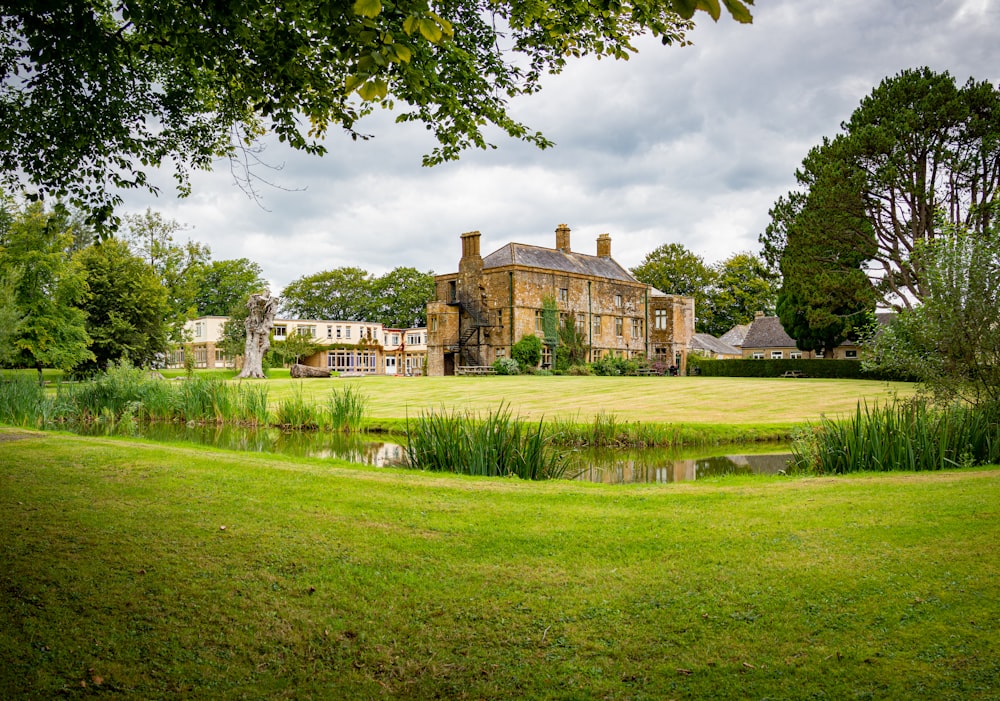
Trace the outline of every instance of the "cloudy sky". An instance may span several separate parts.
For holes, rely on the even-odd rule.
[[[235,183],[226,163],[194,178],[194,194],[175,200],[167,182],[159,199],[132,193],[126,207],[134,212],[150,207],[190,227],[184,236],[209,244],[215,259],[246,257],[259,262],[276,293],[297,277],[351,264],[379,274],[401,265],[441,274],[457,270],[461,232],[481,230],[484,255],[512,240],[552,247],[557,224],[571,226],[573,250],[593,254],[598,233],[611,233],[614,258],[632,268],[659,244],[680,242],[712,263],[741,250],[755,250],[773,200],[795,186],[794,171],[810,147],[834,133],[878,82],[904,69],[922,66],[951,73],[961,85],[970,77],[1000,84],[1000,0],[757,0],[754,25],[740,25],[725,17],[717,25],[700,12],[690,48],[663,47],[656,40],[639,42],[640,53],[628,62],[581,60],[547,81],[543,92],[515,103],[514,115],[558,144],[545,152],[511,140],[497,140],[498,150],[468,152],[461,161],[431,168],[421,168],[420,159],[435,146],[422,127],[375,117],[361,129],[375,135],[372,141],[356,143],[336,132],[327,140],[330,153],[319,159],[269,145],[263,158],[282,169],[266,175],[281,188],[262,187],[260,204],[248,198]]]

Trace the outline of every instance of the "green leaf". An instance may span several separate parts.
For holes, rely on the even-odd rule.
[[[740,0],[722,0],[735,21],[747,24],[752,23],[753,19],[748,7]]]
[[[410,15],[404,20],[403,27],[405,34],[412,36],[417,30],[419,20],[420,22],[420,17],[416,15]]]
[[[436,43],[440,41],[443,35],[441,27],[435,22],[429,19],[420,19],[418,25],[420,32],[424,38],[433,43]]]
[[[399,61],[406,63],[410,61],[412,53],[410,49],[404,45],[398,44],[394,44],[393,47],[394,52]]]
[[[387,94],[387,83],[382,79],[377,78],[367,81],[358,91],[359,95],[366,101],[372,101],[385,98]]]
[[[382,5],[380,0],[355,0],[353,7],[353,10],[356,15],[372,18],[376,17],[382,11]]]

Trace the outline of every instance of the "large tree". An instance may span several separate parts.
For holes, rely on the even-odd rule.
[[[199,316],[230,316],[237,307],[244,306],[250,294],[263,291],[267,286],[261,266],[246,258],[206,262],[193,271],[194,287],[194,305]]]
[[[361,268],[348,266],[301,277],[285,287],[281,295],[281,305],[282,313],[293,318],[343,320],[374,320],[367,317],[373,301],[371,295],[372,279],[369,273]]]
[[[60,227],[63,217],[44,209],[41,203],[33,203],[21,210],[9,213],[9,222],[0,232],[0,278],[6,278],[13,289],[14,302],[23,317],[9,340],[9,362],[18,367],[36,368],[41,382],[43,368],[72,369],[79,364],[94,357],[89,348],[90,339],[85,329],[85,313],[77,307],[87,296],[87,283],[79,263],[72,258],[73,232]]]
[[[375,306],[371,311],[370,319],[381,322],[387,326],[400,328],[417,327],[426,325],[426,304],[434,295],[434,273],[420,271],[411,267],[398,267],[372,281],[372,293]]]
[[[210,258],[210,249],[205,245],[190,239],[183,243],[176,242],[174,237],[185,230],[185,226],[174,220],[164,218],[160,213],[147,209],[143,214],[126,215],[120,235],[134,253],[148,262],[157,273],[168,297],[167,327],[169,339],[174,342],[183,342],[182,331],[186,321],[198,315],[197,298],[200,277]]]
[[[426,303],[433,295],[433,274],[406,267],[395,268],[379,278],[358,267],[342,267],[302,277],[287,285],[282,293],[282,313],[293,318],[364,321],[380,322],[388,326],[405,328],[425,323]]]
[[[641,264],[631,269],[632,274],[641,282],[652,286],[665,293],[692,296],[695,301],[696,329],[700,332],[704,331],[708,316],[707,299],[711,288],[715,281],[715,271],[699,256],[677,242],[661,245],[645,256]]]
[[[546,147],[550,142],[509,115],[509,100],[539,91],[544,73],[560,71],[570,57],[589,55],[627,58],[637,35],[651,32],[667,44],[683,44],[695,9],[720,16],[720,0],[637,0],[613,4],[600,0],[517,2],[510,0],[459,0],[433,4],[423,0],[269,3],[167,3],[150,0],[44,2],[17,0],[5,3],[0,20],[0,172],[4,181],[43,196],[62,196],[90,212],[96,225],[112,222],[124,188],[155,189],[149,178],[149,168],[172,164],[182,194],[189,190],[191,169],[208,169],[217,156],[236,158],[268,131],[295,148],[322,154],[326,131],[339,127],[355,138],[365,138],[359,121],[377,107],[399,109],[397,119],[423,121],[437,138],[439,146],[425,158],[428,164],[454,158],[467,146],[486,148],[489,128]],[[749,23],[748,0],[721,0],[735,19]]]
[[[1000,191],[1000,90],[985,81],[970,80],[962,87],[957,86],[952,76],[923,68],[903,71],[881,82],[842,125],[842,132],[811,151],[796,176],[806,193],[829,183],[820,177],[824,168],[836,167],[856,184],[864,215],[874,235],[875,249],[866,254],[866,267],[876,284],[882,303],[904,309],[924,298],[927,290],[918,262],[912,255],[920,242],[935,239],[944,224],[961,225],[981,234],[990,230]],[[767,253],[782,248],[782,226],[773,226],[761,237]],[[803,194],[799,191],[779,200],[771,214],[784,218]]]
[[[777,297],[776,310],[786,331],[795,339],[800,349],[829,352],[848,338],[855,337],[869,324],[875,307],[875,291],[863,266],[875,253],[876,244],[872,225],[866,217],[860,192],[861,174],[830,155],[840,144],[829,142],[812,151],[806,162],[809,166],[811,188],[806,196],[793,199],[781,213],[785,218],[780,225],[786,238],[780,261],[782,285]]]
[[[167,351],[167,329],[168,297],[156,272],[150,264],[133,254],[125,243],[115,239],[109,239],[82,250],[77,256],[87,280],[89,292],[85,301],[80,305],[87,316],[86,329],[92,340],[90,347],[94,357],[89,365],[104,371],[110,363],[127,359],[137,366],[149,365]]]
[[[770,313],[774,310],[777,288],[776,277],[759,257],[749,252],[742,252],[733,255],[713,267],[715,274],[713,284],[704,303],[704,331],[717,336],[723,335],[734,326],[752,322],[757,311]]]

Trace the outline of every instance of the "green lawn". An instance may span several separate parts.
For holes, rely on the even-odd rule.
[[[0,430],[0,698],[257,699],[485,698],[603,699],[1000,699],[1000,558],[1000,469],[813,479],[729,478],[678,484],[621,486],[467,478],[117,440]],[[712,383],[693,378],[656,385],[675,392]],[[495,380],[451,383],[462,388],[527,386]],[[399,379],[369,384],[404,389],[421,381]],[[617,379],[607,387],[640,387]]]
[[[914,384],[859,380],[691,377],[575,377],[571,376],[413,377],[365,377],[304,380],[268,380],[271,401],[290,394],[299,385],[307,396],[322,396],[349,383],[359,387],[371,398],[370,416],[381,419],[412,417],[428,409],[454,408],[487,411],[506,401],[516,415],[537,419],[576,419],[587,423],[600,412],[612,412],[621,420],[665,423],[730,424],[798,423],[853,413],[859,401],[878,402],[914,393]]]

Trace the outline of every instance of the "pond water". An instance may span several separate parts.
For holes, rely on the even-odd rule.
[[[730,474],[774,474],[784,469],[791,456],[787,444],[771,444],[762,446],[731,446],[711,449],[589,449],[567,450],[563,453],[570,465],[567,475],[586,481],[615,484],[676,482]],[[274,453],[304,457],[333,458],[380,467],[402,465],[405,459],[404,436],[388,434],[383,440],[371,434],[349,434],[301,431],[284,431],[273,428],[254,429],[235,426],[209,426],[159,423],[139,426],[127,435],[163,442],[181,442],[212,446],[231,450]],[[76,432],[86,435],[107,435],[122,432],[103,424],[93,424],[74,428]]]

